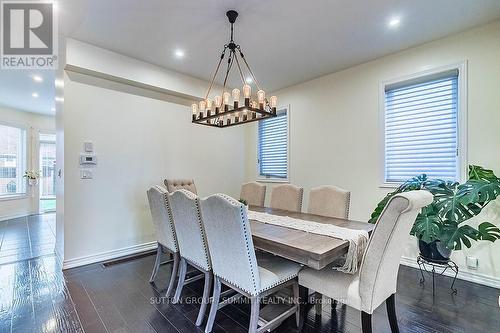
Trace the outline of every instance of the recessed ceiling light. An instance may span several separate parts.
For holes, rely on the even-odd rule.
[[[55,86],[58,87],[63,87],[64,85],[64,81],[59,79],[56,79],[55,82]]]
[[[253,81],[252,77],[248,77],[245,79],[246,83],[250,83],[249,84],[253,82]]]
[[[32,97],[37,98],[39,97],[39,94],[35,92],[33,92],[32,95]]]
[[[38,75],[35,75],[32,77],[35,82],[43,82],[43,78],[42,77]]]
[[[401,22],[400,18],[398,17],[395,17],[391,18],[388,22],[388,26],[391,28],[395,28],[399,26]]]
[[[63,102],[64,100],[64,98],[62,97],[55,97],[55,101],[58,102]]]
[[[183,58],[185,54],[183,50],[179,49],[176,49],[174,53],[177,58]]]

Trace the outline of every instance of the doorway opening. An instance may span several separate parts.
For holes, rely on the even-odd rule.
[[[39,156],[40,170],[39,193],[39,209],[40,213],[55,212],[56,208],[55,182],[56,180],[55,170],[56,160],[56,135],[52,133],[39,133]]]

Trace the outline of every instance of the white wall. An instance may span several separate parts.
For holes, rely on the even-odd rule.
[[[276,92],[281,105],[290,104],[290,182],[305,187],[305,210],[307,206],[307,197],[309,188],[322,184],[334,184],[352,191],[351,206],[351,219],[367,221],[376,204],[389,191],[379,187],[380,161],[379,139],[381,134],[379,126],[379,86],[380,82],[467,60],[468,64],[468,162],[490,168],[500,175],[500,93],[500,21],[388,56]],[[496,243],[475,243],[472,249],[454,254],[453,259],[457,261],[462,271],[472,273],[500,286],[500,241]],[[246,179],[251,180],[256,178],[256,126],[248,126],[247,133]],[[500,226],[500,204],[496,201],[481,216]],[[464,264],[465,254],[478,257],[480,261],[478,271],[469,271]],[[413,237],[406,246],[405,255],[413,258],[418,254]]]
[[[39,169],[38,136],[40,131],[51,132],[55,132],[55,118],[53,117],[0,106],[0,122],[7,125],[10,124],[20,126],[27,128],[27,165],[28,169]],[[27,187],[28,192],[26,197],[4,199],[0,199],[0,221],[10,218],[38,213],[38,188]]]
[[[65,75],[64,90],[64,107],[62,119],[64,131],[64,217],[64,266],[69,267],[123,253],[115,250],[137,247],[155,240],[145,191],[151,186],[162,183],[164,178],[194,178],[200,195],[204,196],[217,192],[222,192],[237,197],[244,177],[244,130],[238,127],[226,129],[211,128],[191,124],[190,109],[186,106],[112,89],[103,88],[100,84],[85,84],[75,80],[73,75]],[[80,180],[79,154],[83,151],[83,142],[88,140],[94,143],[98,164],[93,170],[93,180]],[[131,61],[134,67],[125,69],[135,73],[140,72],[142,64]],[[68,63],[71,63],[70,52],[68,52]]]

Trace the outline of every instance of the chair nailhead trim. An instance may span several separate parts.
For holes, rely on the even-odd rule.
[[[177,242],[175,229],[173,223],[173,219],[168,199],[168,193],[164,191],[161,187],[157,186],[156,185],[157,190],[161,192],[163,195],[165,205],[167,209],[168,219],[169,219],[168,223],[173,237],[174,247],[175,247],[173,252],[178,252],[178,244]]]
[[[240,210],[240,215],[243,229],[248,261],[249,259],[250,269],[254,290],[253,292],[248,291],[241,287],[235,283],[230,281],[226,281],[249,293],[252,295],[258,295],[256,276],[253,265],[252,264],[250,248],[249,243],[249,237],[247,227],[248,223],[245,219],[247,217],[245,213],[244,205],[239,202],[233,198],[224,194],[215,194],[224,199],[231,204],[235,206],[239,206]]]
[[[194,201],[197,212],[197,219],[199,230],[201,235],[203,248],[205,256],[206,262],[205,264],[200,264],[192,260],[194,262],[201,267],[207,267],[207,270],[211,270],[211,262],[207,243],[206,242],[206,236],[202,221],[200,208],[199,204],[199,200],[198,196],[191,192],[187,190],[183,189],[179,190],[178,190],[188,197],[190,199]]]
[[[349,217],[350,201],[351,194],[349,191],[347,194],[347,201],[346,206],[347,204],[346,210],[346,214],[345,218],[348,219]]]

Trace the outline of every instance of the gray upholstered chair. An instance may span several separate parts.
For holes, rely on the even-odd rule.
[[[350,196],[350,192],[335,186],[326,185],[310,189],[308,209],[308,213],[313,214],[337,218],[347,219],[349,214]]]
[[[179,250],[168,199],[168,192],[162,186],[156,186],[150,188],[147,192],[148,199],[154,227],[157,241],[158,243],[157,252],[152,274],[149,282],[152,283],[156,276],[160,266],[162,253],[166,250],[173,256],[173,265],[169,285],[166,293],[166,297],[169,297],[173,289],[177,273],[179,262]]]
[[[301,266],[295,263],[270,254],[262,253],[257,258],[253,245],[250,227],[245,206],[234,199],[222,194],[216,194],[200,201],[201,211],[211,258],[213,271],[215,278],[212,304],[205,332],[210,332],[218,309],[228,304],[228,300],[219,303],[221,288],[221,283],[251,299],[251,316],[249,328],[250,333],[262,332],[276,328],[285,319],[295,314],[298,324],[299,314],[299,306],[296,302],[279,316],[269,322],[263,319],[259,320],[259,302],[261,298],[274,293],[283,288],[292,286],[295,300],[298,300],[298,286],[296,278]]]
[[[299,273],[299,284],[357,309],[361,311],[363,333],[371,332],[371,316],[375,309],[385,301],[392,332],[398,332],[398,327],[395,309],[395,295],[397,288],[397,279],[400,261],[404,248],[404,244],[408,237],[417,215],[423,207],[431,203],[434,198],[430,192],[420,190],[397,194],[390,199],[379,218],[372,233],[359,269],[356,274],[348,274],[333,270],[330,266],[321,270],[305,269]]]
[[[255,182],[250,182],[242,184],[241,189],[240,198],[246,201],[248,205],[254,206],[258,206],[262,207],[264,206],[266,191],[266,186]]]
[[[164,183],[169,193],[170,192],[171,193],[177,190],[184,189],[189,191],[195,194],[197,194],[197,190],[193,179],[166,179],[165,178]]]
[[[213,278],[210,259],[204,230],[202,225],[197,196],[190,191],[182,189],[169,194],[169,199],[181,258],[178,283],[173,302],[178,303],[184,285],[198,280],[198,276],[186,280],[187,264],[204,273],[204,288],[201,305],[196,322],[196,326],[201,326],[209,300],[209,296]]]
[[[272,208],[280,209],[297,212],[301,212],[302,206],[303,192],[303,188],[299,187],[289,184],[284,184],[273,187],[271,191],[270,206]]]

